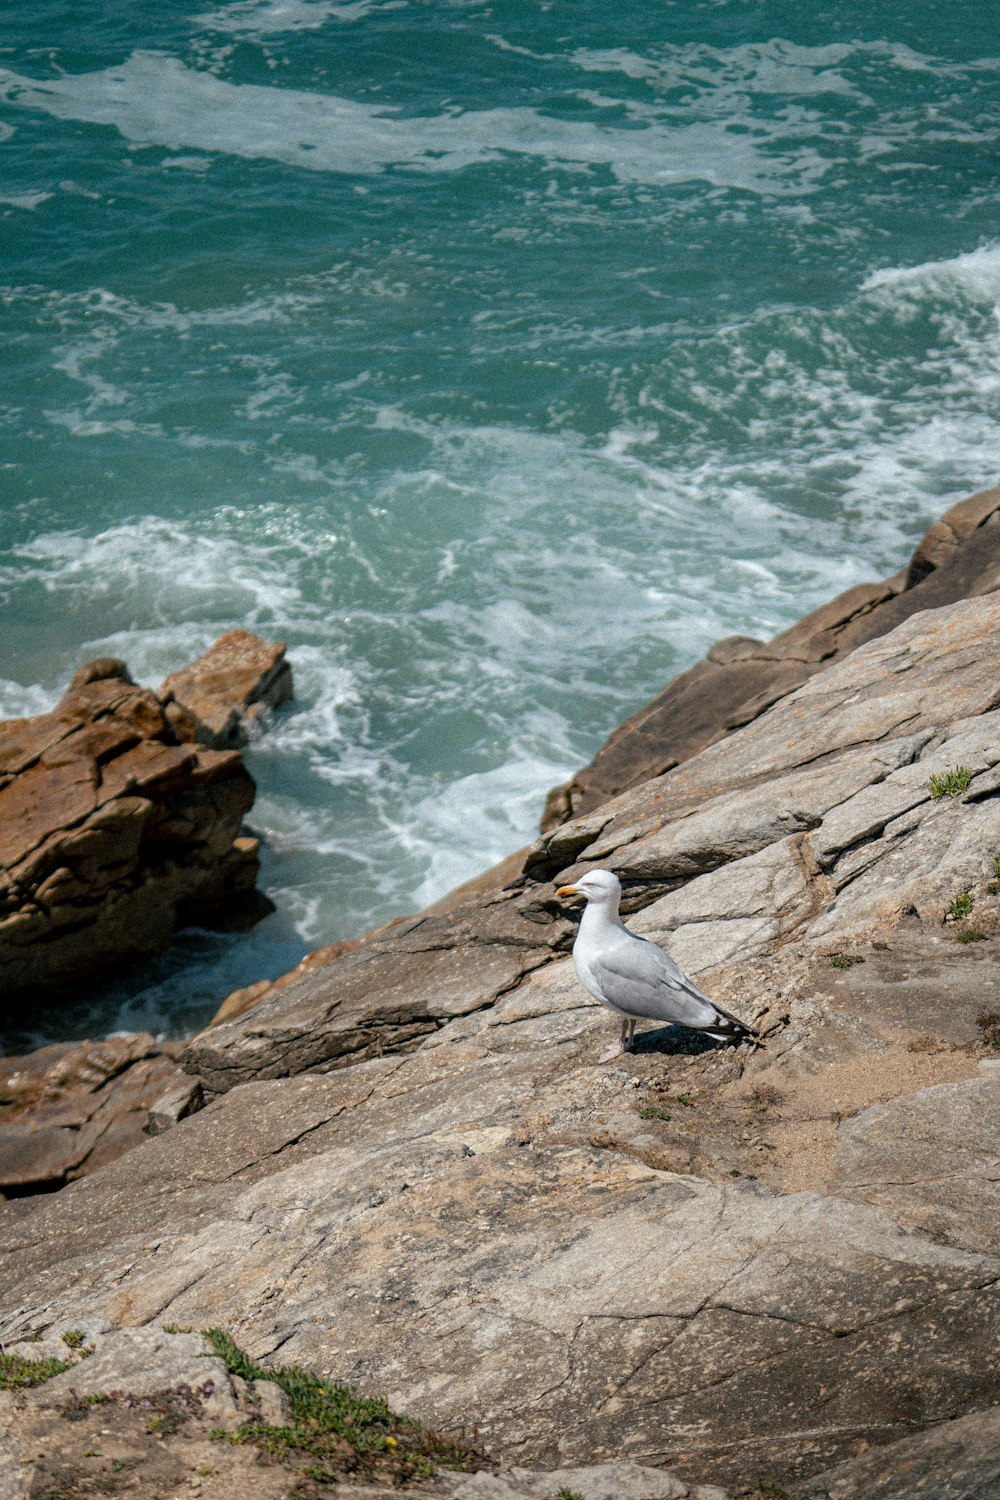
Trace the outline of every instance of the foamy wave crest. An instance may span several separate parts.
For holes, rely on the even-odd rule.
[[[40,582],[52,594],[81,595],[93,601],[113,601],[115,615],[132,619],[129,638],[134,640],[141,631],[195,620],[207,646],[216,627],[240,618],[253,628],[296,612],[302,596],[296,583],[287,581],[274,548],[244,535],[206,534],[153,516],[91,535],[69,532],[46,533],[13,549],[21,579]]]
[[[997,305],[1000,301],[1000,244],[990,244],[947,260],[922,263],[912,267],[884,268],[873,273],[863,282],[862,291],[908,302],[925,297],[952,299],[957,294],[974,301]]]
[[[24,684],[8,679],[0,678],[0,719],[13,719],[30,717],[48,712],[58,700],[59,693],[36,684]]]
[[[359,21],[375,11],[398,8],[398,0],[389,0],[388,4],[378,4],[376,0],[239,0],[193,17],[194,22],[212,30],[243,36],[265,37],[281,33],[320,29],[330,19],[343,23]]]
[[[413,808],[413,822],[406,832],[406,843],[422,862],[427,873],[413,894],[416,907],[420,908],[504,858],[525,839],[525,829],[533,830],[540,810],[536,788],[547,788],[565,777],[565,764],[515,747],[510,758],[502,767],[461,778],[419,800]]]

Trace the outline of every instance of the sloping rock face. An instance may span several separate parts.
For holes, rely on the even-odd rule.
[[[167,948],[177,926],[192,920],[211,921],[240,904],[249,917],[264,914],[252,899],[258,868],[258,841],[242,832],[242,821],[254,799],[254,784],[236,751],[205,748],[172,699],[166,703],[131,681],[124,663],[104,658],[82,668],[52,714],[0,724],[0,988],[5,995],[84,982],[126,962]],[[262,642],[238,655],[233,642],[224,636],[223,659],[239,663],[237,690],[245,696],[249,680],[274,679],[274,655],[285,650]]]
[[[833,665],[726,740],[537,842],[505,888],[392,926],[269,994],[257,1008],[195,1038],[184,1058],[214,1100],[200,1113],[59,1194],[0,1209],[0,1341],[101,1320],[125,1327],[227,1325],[255,1357],[297,1362],[375,1392],[439,1428],[476,1427],[502,1461],[545,1470],[623,1461],[675,1471],[683,1483],[794,1488],[880,1447],[988,1409],[1000,1399],[995,1352],[1000,1320],[991,1145],[1000,1096],[992,1022],[1000,928],[996,856],[1000,851],[1000,597],[992,595],[917,615]],[[762,1032],[762,1046],[723,1050],[673,1027],[645,1033],[635,1055],[604,1069],[593,1064],[615,1022],[583,991],[563,951],[574,931],[553,888],[598,863],[628,881],[635,929],[666,943],[703,986]]]
[[[243,1492],[258,1500],[305,1500],[305,1496],[336,1495],[339,1500],[398,1500],[400,1487],[390,1482],[315,1483],[317,1464],[303,1477],[301,1460],[261,1464],[256,1447],[239,1444],[240,1429],[247,1424],[286,1428],[294,1416],[287,1396],[272,1380],[234,1376],[201,1334],[149,1329],[111,1332],[74,1329],[51,1341],[15,1345],[8,1353],[35,1364],[44,1357],[71,1366],[29,1392],[0,1393],[0,1494],[4,1500],[25,1500],[116,1492],[124,1482],[133,1493],[157,1497],[193,1491],[206,1500],[229,1500]],[[571,1493],[581,1500],[727,1500],[717,1487],[689,1486],[671,1474],[622,1462],[541,1474],[523,1468],[504,1472],[440,1473],[404,1491],[419,1500],[551,1500],[558,1494]]]
[[[946,1423],[893,1445],[863,1455],[813,1479],[801,1492],[801,1500],[916,1500],[917,1496],[935,1500],[992,1500],[1000,1491],[1000,1409],[994,1408]]]
[[[148,1130],[150,1110],[170,1087],[179,1088],[190,1103],[200,1086],[177,1068],[178,1045],[156,1043],[151,1035],[142,1033],[103,1041],[61,1044],[38,1050],[24,1057],[0,1058],[0,1190],[9,1196],[59,1187],[142,1143]]]
[[[906,568],[883,582],[856,586],[808,615],[767,643],[746,637],[729,637],[715,644],[703,661],[671,681],[658,696],[615,730],[590,764],[550,793],[542,820],[543,832],[591,811],[619,792],[667,771],[761,714],[816,673],[865,642],[885,634],[918,611],[936,608],[1000,587],[1000,489],[990,489],[957,504],[931,525]]]

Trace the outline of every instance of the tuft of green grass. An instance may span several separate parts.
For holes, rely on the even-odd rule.
[[[984,1008],[979,1014],[976,1021],[977,1027],[980,1031],[983,1043],[996,1051],[1000,1051],[1000,1012]]]
[[[965,944],[987,940],[987,934],[975,928],[963,928],[955,934],[956,941]]]
[[[946,917],[956,920],[960,920],[971,914],[975,904],[975,899],[970,889],[966,888],[959,892],[946,909]]]
[[[290,1401],[291,1421],[284,1427],[249,1421],[232,1434],[218,1429],[211,1434],[238,1444],[251,1444],[270,1457],[307,1465],[307,1477],[322,1477],[327,1482],[346,1474],[381,1475],[399,1483],[430,1476],[439,1468],[461,1471],[479,1466],[480,1456],[468,1445],[435,1432],[415,1420],[394,1413],[383,1398],[365,1397],[351,1387],[328,1382],[297,1366],[263,1367],[251,1360],[224,1329],[206,1329],[205,1335],[230,1372],[248,1381],[267,1380],[276,1383]]]
[[[86,1336],[84,1331],[79,1329],[64,1331],[60,1336],[62,1341],[69,1349],[74,1350],[79,1349],[83,1344]]]
[[[556,1500],[583,1500],[583,1496],[579,1492],[574,1491],[567,1487],[563,1487],[556,1493]]]
[[[840,953],[836,953],[830,956],[830,965],[836,969],[845,970],[859,964],[863,964],[865,961],[864,957],[857,955],[851,955]]]
[[[0,1390],[14,1390],[32,1387],[52,1378],[70,1367],[70,1363],[51,1358],[36,1360],[29,1360],[17,1355],[0,1354]]]
[[[670,1112],[660,1106],[648,1104],[641,1107],[639,1111],[640,1118],[644,1120],[651,1120],[655,1119],[667,1122],[671,1120],[671,1116]]]
[[[974,774],[970,767],[958,766],[945,772],[933,774],[928,782],[931,798],[939,798],[945,796],[959,796],[967,790]]]

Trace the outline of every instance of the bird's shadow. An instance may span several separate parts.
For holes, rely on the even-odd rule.
[[[706,1052],[723,1050],[725,1046],[699,1032],[680,1025],[670,1025],[635,1034],[632,1050],[633,1054],[699,1055]]]

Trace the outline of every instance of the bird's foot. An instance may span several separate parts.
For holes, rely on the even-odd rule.
[[[609,1062],[616,1058],[625,1054],[630,1049],[618,1041],[599,1056],[598,1060],[598,1064]]]

